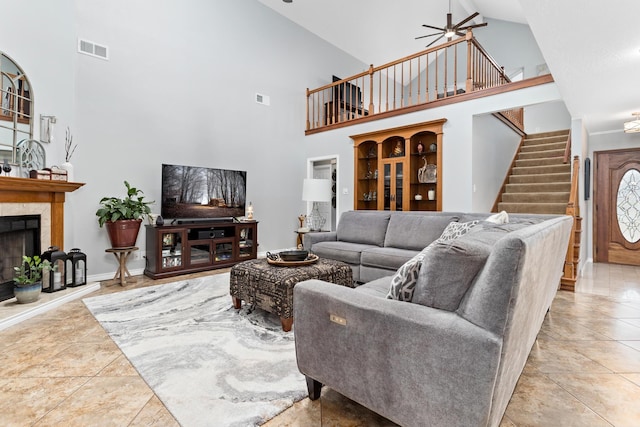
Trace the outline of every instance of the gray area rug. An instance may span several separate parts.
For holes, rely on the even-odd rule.
[[[233,308],[229,294],[229,273],[183,281],[83,299],[84,303],[109,334],[136,369],[182,426],[243,426],[260,425],[306,396],[305,381],[296,364],[293,332],[283,333],[278,317],[257,309],[250,313],[244,308],[239,312]]]

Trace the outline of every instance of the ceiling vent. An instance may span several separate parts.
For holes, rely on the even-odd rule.
[[[78,39],[78,52],[84,54],[98,58],[108,60],[108,47],[86,40]]]

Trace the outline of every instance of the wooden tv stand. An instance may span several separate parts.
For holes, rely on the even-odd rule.
[[[162,278],[232,266],[239,262],[257,258],[257,222],[229,222],[199,222],[160,226],[146,225],[146,266],[144,274],[154,279]]]

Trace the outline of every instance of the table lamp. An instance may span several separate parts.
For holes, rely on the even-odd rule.
[[[313,202],[313,207],[311,212],[307,217],[307,222],[312,232],[313,231],[320,231],[326,222],[326,219],[320,213],[318,207],[318,202],[327,202],[331,201],[332,194],[331,191],[331,181],[328,179],[316,179],[306,178],[303,183],[302,200],[309,202]]]

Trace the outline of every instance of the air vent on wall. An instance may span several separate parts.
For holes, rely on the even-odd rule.
[[[78,52],[101,59],[108,60],[108,47],[106,46],[100,45],[90,41],[81,39],[78,39]]]

